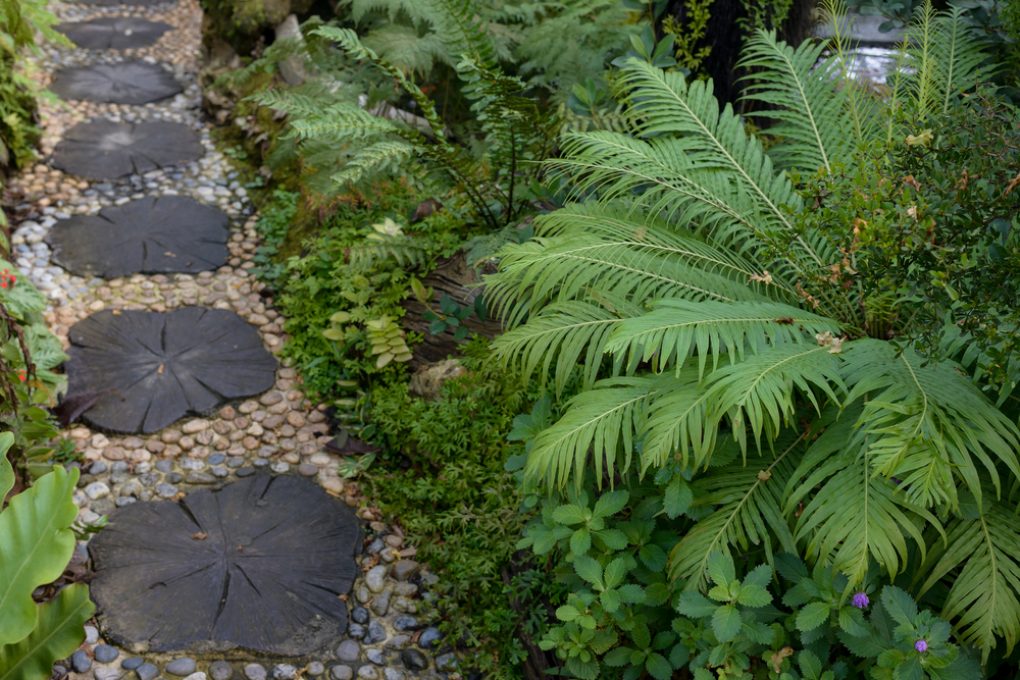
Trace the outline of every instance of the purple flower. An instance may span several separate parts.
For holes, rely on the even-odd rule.
[[[870,599],[866,593],[862,591],[854,594],[852,598],[852,605],[859,609],[864,609],[868,607],[870,603]]]
[[[927,641],[923,639],[920,639],[916,641],[914,646],[917,652],[921,653],[925,653],[928,649],[928,645]]]

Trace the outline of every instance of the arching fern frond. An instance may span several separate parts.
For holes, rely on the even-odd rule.
[[[926,522],[938,528],[938,520],[921,507],[911,504],[900,490],[889,480],[873,473],[866,441],[855,425],[860,412],[860,407],[853,407],[835,422],[812,444],[790,479],[785,492],[785,511],[788,516],[799,515],[796,527],[797,541],[805,541],[807,557],[834,567],[848,576],[851,587],[862,582],[872,558],[892,577],[900,573],[910,557],[911,543],[924,552],[925,544],[920,527]]]
[[[597,379],[602,368],[606,342],[609,334],[622,316],[639,313],[641,309],[620,299],[610,308],[584,301],[571,300],[549,305],[523,325],[496,337],[492,346],[496,354],[527,378],[537,374],[543,382],[552,372],[555,391],[559,394],[574,375],[580,373],[583,387],[590,387]]]
[[[929,575],[919,590],[922,594],[952,575],[948,582],[949,590],[941,615],[954,622],[962,640],[981,648],[984,662],[996,643],[996,636],[1001,636],[1005,642],[1008,656],[1020,637],[1020,535],[1015,511],[996,502],[988,502],[980,513],[971,507],[964,517],[953,521],[947,528],[946,549],[931,554],[920,572]]]
[[[743,99],[764,105],[753,114],[777,121],[766,132],[779,141],[769,148],[769,154],[780,166],[812,173],[821,168],[831,174],[834,161],[845,159],[854,145],[865,142],[846,133],[853,128],[848,107],[849,88],[836,81],[839,70],[839,62],[831,57],[820,61],[826,43],[807,40],[795,49],[777,39],[775,31],[759,31],[746,43],[740,66],[752,72],[744,78]]]
[[[777,550],[795,553],[796,544],[783,508],[783,490],[803,451],[801,437],[784,445],[773,461],[757,460],[747,465],[736,463],[713,469],[710,475],[696,481],[696,507],[714,507],[714,511],[695,525],[674,547],[670,556],[670,578],[685,582],[688,589],[703,587],[705,583],[709,556],[717,550],[729,554],[733,548],[745,553],[754,546],[763,546],[770,557]]]
[[[678,381],[669,375],[613,378],[601,381],[568,403],[565,413],[555,424],[541,432],[534,440],[525,469],[526,476],[533,481],[543,481],[550,488],[563,488],[572,477],[579,484],[588,465],[593,467],[598,485],[602,485],[605,473],[624,472],[630,468],[636,437],[642,431],[648,402],[656,396],[670,392]]]
[[[697,355],[699,378],[704,375],[706,365],[710,360],[713,372],[718,366],[719,359],[724,356],[731,364],[743,360],[747,352],[755,352],[791,342],[803,343],[819,333],[828,332],[838,335],[838,324],[831,320],[789,305],[759,301],[743,302],[688,301],[672,299],[657,302],[653,310],[643,315],[622,320],[613,331],[606,348],[610,352],[620,356],[626,355],[642,361],[654,360],[655,371],[664,371],[672,366],[677,374],[692,355]]]
[[[849,401],[868,398],[859,423],[868,440],[869,463],[875,473],[900,480],[904,494],[913,503],[928,507],[942,502],[955,508],[959,503],[958,484],[962,483],[981,503],[983,478],[989,480],[998,492],[1001,484],[997,465],[1002,464],[1018,479],[1020,474],[1016,451],[1020,446],[1020,429],[989,401],[955,363],[948,361],[928,361],[909,348],[897,353],[889,343],[864,339],[848,344],[843,354],[847,379],[853,388]]]

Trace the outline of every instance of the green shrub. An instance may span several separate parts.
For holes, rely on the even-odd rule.
[[[928,6],[911,33],[911,70],[894,79],[883,101],[843,77],[840,51],[818,63],[824,46],[808,43],[793,49],[763,31],[749,41],[743,64],[755,73],[744,93],[771,123],[762,134],[749,134],[744,120],[712,97],[712,86],[632,60],[622,68],[630,130],[571,134],[562,142],[567,156],[553,164],[572,183],[578,203],[536,220],[536,240],[504,249],[500,274],[489,278],[490,300],[514,329],[496,341],[498,352],[525,375],[538,374],[567,400],[556,421],[533,437],[525,471],[530,488],[555,494],[544,525],[559,544],[556,556],[585,582],[603,611],[585,631],[567,631],[552,645],[575,661],[566,668],[579,677],[609,676],[608,661],[622,661],[622,677],[715,672],[761,672],[761,665],[741,659],[765,639],[744,627],[701,654],[663,656],[656,636],[670,636],[668,603],[682,592],[706,591],[715,602],[727,602],[711,566],[718,552],[741,564],[777,565],[775,555],[786,551],[841,580],[839,609],[868,584],[897,585],[953,623],[959,644],[976,646],[989,670],[1011,652],[1020,635],[1020,533],[1012,516],[1020,475],[1015,353],[1006,346],[1016,293],[1015,110],[970,93],[990,75],[986,54],[957,9],[937,18]],[[847,658],[848,641],[817,650],[803,625],[791,646],[879,677],[961,677],[943,671],[957,651],[911,657],[888,651],[863,666]],[[587,527],[597,557],[577,563],[588,539],[563,547],[586,515],[556,509],[582,489],[605,498],[631,493],[623,521],[642,523],[630,536]],[[650,542],[667,558],[649,565],[639,554]],[[734,626],[736,613],[728,609],[711,623]],[[665,594],[655,580],[668,567]],[[827,632],[844,624],[831,616]],[[998,149],[987,162],[977,156]]]
[[[432,401],[411,395],[402,380],[373,389],[365,415],[370,425],[365,434],[382,447],[382,453],[362,480],[370,496],[388,515],[398,518],[418,556],[440,577],[433,590],[437,596],[434,613],[447,637],[463,651],[462,666],[483,672],[486,678],[518,678],[526,652],[522,638],[538,641],[549,615],[544,603],[556,589],[514,547],[529,516],[521,512],[521,498],[515,478],[504,469],[504,462],[513,450],[506,440],[515,415],[530,396],[522,382],[493,367],[484,345],[471,345],[464,363],[468,373],[444,384],[440,395]]]

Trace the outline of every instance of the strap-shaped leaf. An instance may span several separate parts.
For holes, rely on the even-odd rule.
[[[38,622],[28,636],[16,643],[0,646],[0,680],[44,680],[50,677],[54,662],[67,657],[74,652],[84,639],[84,624],[92,615],[95,608],[89,597],[87,585],[74,584],[65,588],[52,600],[38,607]]]
[[[56,466],[53,471],[39,478],[30,488],[14,497],[6,509],[0,512],[0,623],[0,644],[9,644],[20,640],[29,634],[36,625],[37,608],[31,594],[38,586],[50,583],[61,575],[74,550],[75,539],[70,527],[77,515],[77,509],[72,498],[79,473],[76,469],[69,471]]]

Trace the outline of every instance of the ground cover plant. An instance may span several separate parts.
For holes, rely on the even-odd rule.
[[[563,158],[551,164],[573,183],[575,203],[536,221],[537,239],[502,251],[501,273],[489,279],[490,296],[514,330],[496,340],[497,352],[524,373],[546,379],[554,392],[570,397],[531,441],[525,476],[534,489],[552,494],[523,544],[557,557],[559,574],[575,587],[547,641],[574,676],[668,677],[683,669],[697,676],[853,677],[869,668],[873,677],[976,677],[1010,660],[1020,629],[1016,552],[1020,539],[1012,513],[1017,476],[1016,354],[1007,347],[1017,289],[1016,109],[975,87],[990,76],[986,55],[956,9],[937,17],[927,4],[916,18],[908,53],[913,72],[901,74],[880,99],[844,79],[840,53],[819,62],[821,45],[787,46],[765,31],[750,40],[743,62],[754,74],[744,91],[771,123],[758,135],[712,96],[711,85],[634,60],[621,67],[630,119],[628,131],[568,134]],[[815,585],[804,584],[783,553],[810,564]],[[882,642],[864,649],[857,638]]]

